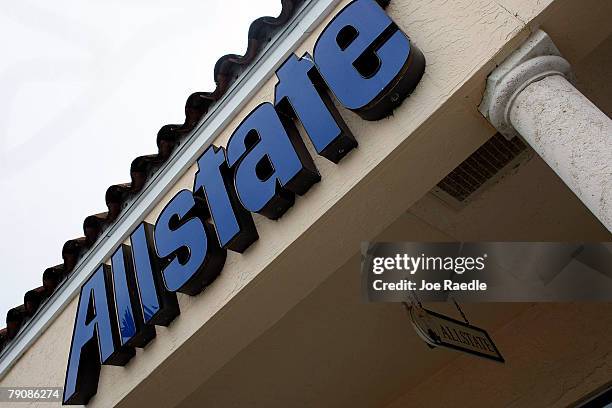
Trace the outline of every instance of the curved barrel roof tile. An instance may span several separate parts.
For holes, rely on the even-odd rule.
[[[16,336],[19,330],[46,300],[50,298],[65,278],[70,275],[82,255],[95,244],[98,238],[119,216],[126,202],[141,191],[149,177],[165,163],[182,140],[186,136],[194,129],[215,102],[219,101],[231,86],[250,65],[279,30],[286,25],[298,8],[307,0],[281,0],[282,9],[277,17],[262,17],[255,20],[250,26],[248,33],[248,46],[244,55],[228,54],[221,57],[215,65],[213,74],[216,87],[210,92],[195,92],[187,98],[185,106],[185,119],[183,124],[171,124],[162,126],[158,132],[156,141],[158,153],[135,158],[130,167],[130,183],[111,185],[106,191],[105,198],[108,212],[89,216],[83,222],[84,237],[73,239],[66,242],[62,249],[63,264],[47,268],[43,274],[43,286],[29,291],[25,295],[24,304],[9,310],[7,314],[7,327],[0,330],[0,352]],[[391,0],[376,0],[382,7],[386,7]]]
[[[222,97],[230,87],[254,60],[273,37],[291,18],[297,9],[306,0],[281,0],[282,9],[278,17],[260,17],[252,23],[248,32],[248,46],[245,55],[229,54],[221,57],[215,65],[213,74],[216,87],[212,92],[196,92],[188,97],[185,106],[185,119],[183,124],[162,126],[157,135],[158,153],[134,158],[130,168],[130,183],[111,185],[106,191],[105,198],[108,212],[89,216],[83,222],[84,237],[73,239],[66,242],[62,249],[63,264],[45,269],[43,275],[43,286],[29,291],[25,295],[23,304],[7,311],[7,327],[0,330],[0,351],[14,338],[27,319],[31,318],[43,302],[49,298],[61,283],[73,270],[81,256],[94,245],[98,238],[119,216],[126,202],[143,189],[149,177],[165,163],[184,137],[190,133],[207,113],[210,107]]]

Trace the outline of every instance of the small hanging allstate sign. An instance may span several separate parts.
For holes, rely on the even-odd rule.
[[[417,306],[410,306],[409,312],[413,325],[418,335],[429,345],[435,347],[444,347],[465,352],[471,354],[501,362],[505,361],[489,335],[485,330],[463,322]]]

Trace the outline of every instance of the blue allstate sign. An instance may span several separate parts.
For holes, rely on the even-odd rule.
[[[111,267],[102,264],[81,288],[67,370],[63,404],[84,404],[96,393],[101,364],[124,365],[135,355],[134,347],[142,347],[155,338],[155,325],[167,326],[180,312],[175,292],[196,296],[220,274],[225,262],[227,250],[243,253],[258,237],[251,213],[256,213],[277,220],[293,205],[296,195],[304,195],[321,177],[295,124],[299,122],[318,154],[336,163],[357,146],[357,142],[332,101],[329,91],[341,105],[355,112],[366,120],[377,120],[388,116],[414,89],[424,73],[425,61],[422,54],[374,0],[355,0],[346,6],[325,28],[316,42],[313,55],[291,56],[278,68],[274,103],[264,103],[256,107],[234,131],[226,147],[210,146],[198,160],[193,190],[181,190],[165,205],[154,227],[143,222],[131,233],[130,246],[121,245],[111,257]]]

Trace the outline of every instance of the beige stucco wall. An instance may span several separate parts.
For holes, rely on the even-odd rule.
[[[497,407],[519,408],[524,407],[569,407],[610,383],[612,376],[612,355],[608,342],[612,334],[612,317],[610,305],[603,305],[595,303],[544,303],[531,305],[513,320],[493,334],[497,345],[504,350],[505,364],[498,364],[461,355],[441,370],[425,379],[422,383],[415,386],[386,408],[427,407],[437,408],[454,406],[458,400],[464,408]]]
[[[427,58],[426,73],[416,91],[390,118],[377,122],[365,122],[352,112],[340,111],[359,141],[359,147],[337,165],[313,154],[322,178],[281,220],[276,222],[254,215],[260,238],[244,255],[229,252],[226,264],[220,277],[203,293],[195,297],[179,295],[181,314],[169,328],[157,328],[157,338],[125,367],[102,367],[97,394],[89,405],[104,407],[121,404],[125,406],[148,400],[159,406],[173,406],[271,325],[353,255],[360,242],[378,234],[491,135],[495,132],[476,110],[488,72],[528,36],[530,28],[526,23],[553,15],[570,6],[568,1],[486,0],[393,0],[387,11],[421,49]],[[1,381],[0,386],[59,386],[63,384],[77,299],[75,298]],[[273,76],[213,143],[225,146],[231,133],[245,116],[261,102],[273,100]],[[145,219],[154,222],[162,208],[179,189],[191,188],[196,168],[192,166],[176,184],[172,190]],[[331,15],[296,51],[297,56],[311,51],[314,41]],[[188,379],[179,383],[175,380],[179,373]],[[331,248],[323,246],[324,241],[336,243]]]

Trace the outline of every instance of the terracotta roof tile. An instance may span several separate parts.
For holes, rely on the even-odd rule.
[[[130,183],[111,185],[106,192],[105,199],[108,211],[104,213],[88,216],[83,223],[84,237],[69,240],[64,245],[61,252],[63,264],[45,269],[43,275],[43,286],[26,292],[23,304],[7,311],[7,328],[0,330],[0,351],[14,338],[27,319],[31,318],[45,300],[49,298],[61,283],[73,270],[81,256],[94,245],[99,236],[118,218],[126,201],[141,191],[149,177],[165,163],[179,144],[196,126],[214,103],[221,99],[230,87],[254,60],[272,38],[290,19],[298,8],[306,0],[281,0],[282,9],[278,17],[260,17],[251,24],[248,34],[248,46],[245,55],[228,54],[220,58],[215,65],[213,74],[216,86],[211,92],[196,92],[188,97],[185,106],[185,119],[183,123],[162,126],[157,135],[158,153],[134,158],[130,168]]]
[[[118,218],[126,201],[141,191],[149,177],[165,163],[182,140],[193,130],[215,102],[221,99],[231,86],[250,65],[278,31],[289,21],[296,11],[306,0],[281,0],[282,9],[278,17],[261,17],[254,21],[249,28],[247,52],[243,55],[229,54],[221,57],[214,66],[215,89],[209,92],[195,92],[187,98],[185,106],[185,121],[181,124],[173,124],[162,126],[158,132],[156,141],[158,149],[158,153],[135,158],[130,167],[130,182],[111,186],[106,190],[105,199],[108,211],[104,213],[88,216],[83,223],[84,237],[69,240],[64,245],[61,252],[63,264],[47,268],[43,274],[43,286],[29,291],[25,295],[23,304],[7,311],[7,328],[0,330],[0,352],[14,338],[27,319],[32,317],[40,307],[53,293],[62,282],[73,270],[81,256],[94,245],[99,236]],[[382,7],[386,7],[391,0],[376,0]]]

